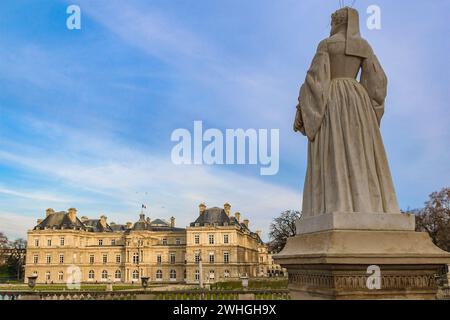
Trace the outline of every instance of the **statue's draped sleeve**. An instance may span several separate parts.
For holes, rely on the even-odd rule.
[[[319,45],[306,76],[305,82],[300,89],[299,102],[297,106],[301,113],[303,127],[300,131],[307,136],[312,142],[321,125],[325,112],[328,96],[328,92],[330,85],[331,78],[330,67],[330,62],[326,40],[323,40]]]
[[[387,78],[385,73],[379,61],[371,49],[369,56],[363,61],[361,69],[361,74],[360,81],[361,85],[365,88],[371,101],[372,106],[376,114],[379,125],[384,112],[384,104],[387,93]]]

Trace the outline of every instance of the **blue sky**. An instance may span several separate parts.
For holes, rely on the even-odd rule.
[[[49,206],[59,211],[75,206],[81,215],[92,217],[107,215],[110,222],[136,221],[142,202],[149,205],[147,213],[151,218],[176,216],[178,226],[185,226],[197,217],[197,204],[203,201],[209,206],[219,206],[228,201],[234,210],[250,219],[251,228],[267,232],[271,219],[284,209],[299,209],[306,165],[307,139],[291,131],[298,91],[319,41],[329,35],[329,15],[339,7],[339,1],[317,1],[279,0],[113,1],[3,0],[0,5],[0,228],[11,237],[24,236]],[[388,96],[385,116],[381,127],[400,204],[404,209],[421,206],[431,192],[449,185],[450,159],[448,144],[450,137],[449,84],[448,1],[357,1],[355,7],[360,11],[362,35],[371,43],[389,78]],[[202,120],[205,128],[280,128],[280,170],[276,176],[260,176],[257,166],[174,166],[170,159],[172,131],[178,128],[192,129],[194,120]],[[66,27],[66,7],[71,4],[80,5],[82,13],[82,30],[69,31]],[[381,30],[368,30],[365,25],[366,9],[371,3],[381,7]]]

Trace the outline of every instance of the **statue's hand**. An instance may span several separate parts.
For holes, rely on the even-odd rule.
[[[293,127],[294,131],[296,132],[300,131],[303,135],[305,135],[305,131],[302,116],[301,111],[299,107],[300,106],[297,106],[297,110]]]

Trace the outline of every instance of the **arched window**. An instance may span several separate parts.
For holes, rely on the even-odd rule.
[[[230,273],[229,270],[225,270],[224,273],[224,277],[226,278],[230,277]]]
[[[88,274],[88,278],[90,279],[94,279],[95,275],[94,271],[92,270],[90,270]]]
[[[103,270],[101,275],[102,279],[108,279],[108,272],[105,270]]]
[[[158,280],[162,280],[163,276],[162,270],[157,270],[156,273],[156,279]]]
[[[120,270],[116,270],[115,273],[115,279],[121,279],[121,271]]]
[[[170,280],[172,281],[176,280],[176,270],[170,270]]]
[[[139,279],[139,272],[138,270],[134,270],[132,274],[132,278],[136,280]]]

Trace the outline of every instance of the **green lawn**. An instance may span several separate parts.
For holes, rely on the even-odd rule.
[[[279,279],[249,279],[248,289],[258,289],[262,290],[266,289],[270,290],[271,289],[287,289],[288,282],[286,278]],[[242,281],[235,281],[219,282],[211,285],[211,290],[238,290],[242,289]]]

